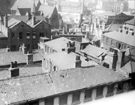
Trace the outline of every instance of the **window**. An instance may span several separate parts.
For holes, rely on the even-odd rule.
[[[98,97],[103,96],[103,86],[101,86],[97,88],[97,91],[96,96]]]
[[[11,35],[11,39],[14,39],[15,37],[15,35],[12,31]]]
[[[114,89],[114,84],[110,84],[112,85],[108,85],[107,96],[113,95]]]
[[[72,103],[76,103],[80,102],[80,92],[74,92],[73,95]]]
[[[54,105],[54,98],[50,97],[48,98],[46,98],[45,101],[45,105]]]
[[[27,47],[27,51],[30,50],[30,44],[27,44],[26,47]]]
[[[40,35],[40,37],[44,37],[44,33],[40,33],[39,37]]]
[[[19,39],[22,39],[23,38],[22,33],[23,32],[19,32]]]
[[[67,105],[67,101],[68,95],[66,94],[62,95],[61,95],[59,99],[59,105]]]
[[[27,39],[30,39],[30,34],[31,33],[27,32]]]
[[[29,105],[39,105],[39,103],[40,102],[37,101],[29,103]]]
[[[123,83],[119,83],[118,86],[117,93],[122,93],[123,91]]]
[[[33,32],[33,39],[37,38],[36,37],[36,32]]]
[[[93,98],[92,97],[92,89],[86,89],[85,92],[85,100]]]

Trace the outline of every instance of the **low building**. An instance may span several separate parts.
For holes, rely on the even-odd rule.
[[[47,74],[41,74],[24,76],[20,76],[20,72],[19,68],[15,65],[9,68],[9,77],[7,78],[1,79],[0,84],[1,88],[0,89],[0,99],[0,103],[1,105],[12,104],[27,105],[25,104],[32,105],[34,104],[39,105],[60,105],[67,104],[69,105],[74,104],[78,104],[97,99],[114,95],[115,94],[119,94],[128,91],[130,88],[130,83],[131,85],[130,79],[118,73],[111,70],[109,70],[103,67],[98,67],[82,68],[78,68],[61,71],[51,72],[53,73]]]

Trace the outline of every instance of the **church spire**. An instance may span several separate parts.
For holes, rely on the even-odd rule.
[[[34,15],[35,17],[36,9],[35,4],[35,0],[33,0],[33,4],[31,10],[32,15]]]

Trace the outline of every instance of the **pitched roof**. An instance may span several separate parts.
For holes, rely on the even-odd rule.
[[[7,38],[1,31],[0,33],[0,38]]]
[[[37,6],[40,1],[41,0],[25,0],[27,1],[21,0],[17,0],[13,6],[12,5],[11,10],[17,10],[17,8],[25,8],[23,9],[27,8],[31,8],[32,10],[33,6],[33,1],[35,1],[35,6]]]
[[[135,18],[134,18],[130,20],[125,22],[125,24],[127,24],[135,26]]]
[[[127,35],[125,32],[114,31],[110,32],[109,32],[102,35],[112,39],[117,40],[117,41],[125,43],[132,46],[135,46],[135,36],[129,33]],[[127,39],[128,39],[128,40],[127,41]]]
[[[45,55],[45,58],[49,60],[51,60],[51,62],[61,70],[65,69],[76,68],[75,65],[76,60],[76,56],[79,56],[78,54],[72,52],[68,54],[65,52],[60,52],[56,53]],[[85,57],[81,56],[80,57],[80,59],[82,63],[81,62],[81,67],[95,66],[99,66],[98,65],[96,62],[92,61],[87,61]]]
[[[123,24],[113,24],[113,23],[109,25],[108,26],[108,27],[104,30],[109,32],[110,31],[115,31],[119,29],[119,28],[123,26]]]
[[[64,37],[60,37],[62,38],[59,38],[49,41],[45,43],[44,44],[55,50],[60,52],[60,50],[61,52],[63,48],[67,48],[67,43],[70,42],[74,42]]]
[[[51,18],[50,17],[52,16],[53,12],[56,7],[52,6],[42,5],[39,7],[39,11],[43,12],[44,16],[45,17]]]
[[[90,68],[79,68],[63,71],[52,72],[51,74],[44,74],[29,76],[14,78],[3,80],[0,81],[0,103],[1,105],[10,104],[17,104],[30,100],[42,98],[58,94],[62,93],[67,92],[73,91],[85,88],[96,86],[98,85],[111,83],[115,82],[130,79],[118,73],[111,70],[106,69],[108,68],[98,67],[92,67]]]
[[[12,28],[21,22],[21,21],[18,20],[14,18],[11,18],[8,22],[8,27],[11,28]]]
[[[90,56],[99,60],[100,60],[100,56],[108,53],[107,52],[107,51],[98,47],[88,44],[90,45],[86,46],[87,47],[80,51]]]

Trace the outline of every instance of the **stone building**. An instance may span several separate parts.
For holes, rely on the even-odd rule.
[[[128,2],[124,0],[103,0],[102,3],[102,10],[107,11],[111,11],[117,13],[123,12],[124,11],[128,11],[129,6],[128,8]]]

